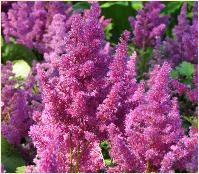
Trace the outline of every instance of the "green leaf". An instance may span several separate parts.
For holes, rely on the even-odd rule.
[[[113,25],[111,22],[110,24],[106,26],[104,30],[106,38],[106,40],[110,40],[110,39],[112,36],[111,30],[113,29]]]
[[[121,2],[117,1],[119,2],[106,2],[100,5],[102,6],[99,7],[104,8],[108,8],[112,6],[118,4],[116,5],[124,6],[128,6],[128,2]]]
[[[105,165],[110,166],[113,164],[111,159],[106,159],[104,160],[105,164]]]
[[[1,38],[1,48],[4,44],[4,40],[2,35]]]
[[[29,63],[30,65],[32,61],[32,59],[35,59],[36,57],[32,50],[24,46],[19,44],[9,43],[7,44],[3,44],[2,48],[2,52],[1,57],[2,55],[2,61],[5,62],[8,60],[12,60],[12,61],[14,60],[23,59]]]
[[[35,84],[33,87],[33,93],[38,94],[39,93],[39,89],[38,85]]]
[[[15,173],[24,173],[26,168],[26,166],[20,166],[22,167],[17,167]]]
[[[106,3],[104,3],[100,6],[104,7],[102,9],[102,15],[106,17],[107,19],[110,18],[112,19],[112,23],[114,27],[113,28],[111,31],[112,36],[111,39],[111,44],[114,43],[118,43],[118,39],[121,35],[124,30],[126,29],[130,31],[131,31],[131,28],[128,19],[129,16],[133,16],[136,14],[136,10],[133,9],[130,2],[119,2],[115,3],[111,2],[108,2],[108,4]]]
[[[173,69],[170,73],[170,75],[173,79],[177,79],[178,77],[178,71],[174,70]]]
[[[196,128],[198,128],[198,119],[197,118],[193,116],[188,116],[190,117],[186,116],[183,116],[184,119],[190,123],[191,123],[192,126]]]
[[[115,4],[112,2],[107,2],[105,3],[104,3],[99,7],[104,8],[108,8],[112,6],[113,5]]]
[[[108,146],[108,142],[107,141],[103,141],[100,143],[100,147],[106,149],[110,148]]]
[[[74,4],[73,7],[74,10],[83,9],[89,9],[90,8],[90,4],[87,2],[78,2]]]
[[[188,62],[184,62],[186,61],[182,62],[178,67],[177,65],[176,69],[179,73],[180,74],[186,76],[188,78],[192,78],[192,76],[194,72],[194,65]]]
[[[1,138],[1,161],[4,166],[6,171],[10,173],[11,171],[12,173],[16,171],[16,168],[20,166],[24,166],[25,164],[23,159],[18,152],[14,147],[15,146],[10,145],[2,135]]]
[[[138,10],[142,8],[143,8],[143,2],[132,2],[132,8],[136,10]]]
[[[25,79],[28,75],[31,69],[27,62],[26,62],[23,60],[17,60],[13,62],[13,73],[15,73],[15,75],[17,78],[21,78]]]
[[[190,18],[191,19],[193,15],[192,12],[190,12],[187,14],[188,18]]]
[[[182,2],[164,2],[166,6],[165,7],[162,11],[162,14],[166,15],[164,14],[169,14],[169,15],[179,10],[180,10],[180,8],[182,4]]]

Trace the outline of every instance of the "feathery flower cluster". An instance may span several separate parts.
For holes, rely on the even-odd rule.
[[[176,98],[170,99],[169,90],[168,86],[169,82],[168,76],[170,68],[168,64],[164,63],[162,67],[156,66],[152,72],[148,84],[149,90],[145,93],[144,85],[142,84],[138,87],[133,96],[136,98],[141,98],[138,106],[131,110],[129,114],[126,115],[125,124],[125,130],[123,134],[112,122],[108,127],[108,131],[111,148],[111,152],[110,154],[116,166],[108,170],[111,172],[159,172],[161,171],[168,172],[175,169],[185,169],[190,172],[197,172],[197,130],[194,135],[190,130],[191,138],[186,136],[182,127]],[[178,151],[173,151],[174,147],[178,148],[184,156],[178,158]],[[175,158],[169,158],[169,154],[175,155]],[[187,166],[183,168],[180,167],[186,162]],[[176,160],[180,165],[174,166]],[[185,145],[181,144],[185,142]],[[170,166],[165,166],[170,164]]]
[[[105,77],[108,67],[107,67],[110,57],[106,54],[103,53],[104,39],[103,29],[99,21],[100,11],[99,4],[93,3],[90,10],[85,10],[83,15],[76,13],[72,18],[71,30],[68,33],[64,41],[65,53],[60,56],[56,57],[52,60],[52,64],[57,67],[58,75],[52,78],[47,78],[46,74],[42,67],[38,67],[39,73],[39,78],[42,88],[44,107],[42,114],[34,118],[37,124],[32,126],[30,131],[30,135],[37,149],[37,154],[40,159],[35,159],[36,166],[35,171],[40,172],[96,172],[104,167],[103,160],[100,149],[98,137],[94,134],[98,131],[97,126],[96,109],[103,98],[103,90],[105,87]]]
[[[170,147],[176,144],[184,134],[178,109],[177,101],[174,97],[171,101],[170,98],[168,85],[169,81],[168,76],[170,68],[166,62],[162,67],[156,66],[152,72],[151,77],[148,83],[149,90],[144,94],[145,89],[143,84],[139,87],[135,93],[136,98],[140,98],[139,105],[130,111],[130,113],[126,115],[125,124],[125,131],[123,135],[117,131],[117,129],[113,123],[109,127],[109,139],[112,149],[111,154],[113,161],[117,164],[116,171],[129,172],[156,172],[160,171],[162,161],[165,155],[170,151]],[[110,170],[114,172],[114,168]],[[133,165],[131,164],[133,161]]]
[[[55,2],[14,2],[10,8],[2,13],[4,35],[9,42],[9,37],[15,37],[17,42],[36,49],[43,54],[45,61],[40,64],[33,63],[32,70],[27,79],[20,83],[12,72],[12,62],[7,62],[1,69],[2,92],[2,133],[10,144],[15,144],[25,157],[35,153],[33,146],[37,149],[37,156],[31,155],[31,161],[36,165],[30,165],[26,167],[25,173],[90,172],[160,172],[173,172],[178,171],[197,172],[198,153],[197,142],[198,130],[191,125],[187,134],[183,128],[177,98],[172,97],[170,87],[171,82],[179,94],[186,94],[191,102],[197,103],[198,87],[198,77],[196,65],[193,80],[193,86],[189,87],[176,81],[172,81],[169,77],[171,66],[168,62],[164,62],[164,53],[169,52],[169,60],[177,58],[177,61],[186,60],[196,63],[197,16],[197,3],[194,7],[192,25],[186,18],[186,4],[183,5],[178,21],[178,25],[174,29],[175,38],[160,42],[168,21],[168,16],[159,15],[165,6],[158,2],[146,2],[143,9],[139,10],[136,19],[129,18],[134,34],[134,43],[138,48],[155,47],[157,57],[162,59],[162,66],[156,64],[150,74],[150,79],[137,82],[136,77],[136,67],[137,55],[134,51],[130,57],[128,53],[128,44],[130,33],[126,29],[121,36],[114,55],[110,51],[110,44],[106,42],[103,30],[105,26],[109,24],[110,20],[103,17],[98,3],[92,2],[90,9],[71,12],[71,3]],[[110,156],[113,162],[113,166],[105,166],[99,142],[105,139],[109,141],[110,149]],[[39,92],[34,88],[39,84]],[[174,46],[172,52],[169,43]],[[1,165],[1,171],[5,170]],[[24,147],[24,138],[26,146]]]
[[[153,1],[151,2],[147,2],[144,7],[143,9],[139,10],[135,20],[133,17],[129,17],[129,21],[133,30],[134,39],[133,40],[134,44],[139,47],[142,48],[142,47],[153,46],[155,45],[155,41],[157,37],[161,37],[161,36],[164,32],[165,29],[168,22],[168,16],[160,16],[160,14],[161,10],[165,7],[163,3]]]
[[[190,129],[189,136],[184,136],[179,140],[177,144],[170,147],[171,151],[170,151],[165,155],[163,160],[162,161],[161,172],[174,172],[175,169],[177,169],[181,171],[186,171],[184,170],[191,172],[197,172],[198,168],[198,160],[197,162],[198,156],[198,132],[197,128],[195,128],[191,127]]]
[[[188,61],[192,63],[197,64],[198,62],[198,33],[198,4],[199,3],[195,2],[192,12],[193,13],[192,22],[191,24],[187,17],[187,5],[185,2],[182,7],[180,15],[178,17],[178,25],[174,27],[173,31],[174,39],[168,38],[164,41],[161,43],[160,41],[156,46],[156,48],[154,52],[154,57],[156,61],[161,63],[162,62],[166,59],[174,66],[183,61]]]
[[[28,137],[28,133],[30,126],[34,123],[32,119],[33,113],[34,110],[39,111],[43,110],[42,109],[40,93],[36,94],[33,90],[33,87],[36,83],[34,68],[25,81],[20,82],[15,78],[15,74],[12,71],[12,62],[7,61],[6,65],[1,65],[1,74],[2,72],[1,80],[2,84],[1,89],[2,93],[1,94],[1,108],[2,114],[1,112],[2,123],[1,128],[2,134],[7,140],[10,144],[14,144],[20,150],[22,154],[25,158],[29,158],[29,152],[32,153],[29,147],[31,143]],[[22,146],[21,142],[25,140],[26,146]]]
[[[70,3],[58,2],[14,2],[16,3],[12,3],[12,8],[9,9],[8,12],[3,12],[2,15],[2,23],[3,31],[6,41],[9,42],[10,37],[15,37],[17,43],[25,45],[30,48],[37,48],[40,53],[44,53],[45,52],[49,49],[47,45],[48,43],[43,37],[52,21],[55,14],[65,15],[66,19],[70,18],[69,17],[69,13],[71,10],[71,5]]]
[[[130,33],[128,31],[124,31],[120,39],[120,43],[118,44],[116,49],[116,53],[113,60],[110,65],[108,74],[108,81],[109,91],[106,98],[103,102],[103,103],[98,106],[98,109],[97,116],[103,123],[107,125],[111,123],[115,123],[118,127],[122,127],[124,125],[123,124],[125,113],[130,109],[128,108],[132,107],[132,103],[129,99],[129,97],[136,88],[136,78],[135,80],[136,75],[135,68],[136,56],[136,52],[133,53],[129,60],[127,47],[128,49],[128,41]]]

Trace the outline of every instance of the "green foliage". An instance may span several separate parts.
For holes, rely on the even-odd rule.
[[[124,6],[128,6],[128,2],[126,1],[121,2],[117,1],[119,2],[106,2],[101,5],[101,8],[108,8],[112,6],[118,4],[116,5]]]
[[[90,8],[90,4],[89,3],[85,1],[86,2],[81,1],[83,2],[74,2],[73,9],[75,10],[82,9],[86,9]]]
[[[190,117],[186,116],[183,116],[183,120],[184,119],[190,123],[193,127],[198,128],[198,119],[194,116],[188,116]]]
[[[183,61],[183,62],[174,69],[171,71],[170,76],[174,79],[178,79],[183,83],[190,85],[192,84],[192,79],[194,71],[194,65],[188,62]]]
[[[131,31],[130,25],[128,21],[128,17],[131,16],[135,16],[136,12],[136,10],[132,8],[132,6],[131,2],[100,2],[102,11],[102,15],[106,17],[107,18],[112,18],[112,22],[114,27],[113,26],[112,32],[112,36],[110,39],[112,43],[117,43],[118,41],[118,39],[123,31],[126,29],[130,31]]]
[[[166,1],[168,2],[162,2],[165,4],[165,8],[163,10],[161,14],[164,15],[169,15],[169,24],[167,25],[166,32],[166,36],[170,37],[174,37],[172,35],[172,30],[175,25],[177,25],[177,18],[180,13],[181,8],[184,2],[182,1],[174,1],[170,2]],[[185,2],[188,4],[188,18],[190,19],[192,16],[192,11],[191,11],[193,7],[194,3],[194,1],[189,1]]]
[[[24,173],[26,168],[26,166],[20,166],[22,167],[17,167],[15,173]]]
[[[111,34],[113,28],[113,24],[111,22],[110,24],[106,26],[104,30],[105,34],[106,40],[110,40],[112,36],[112,32]]]
[[[39,86],[38,85],[34,85],[33,88],[33,92],[36,94],[40,93],[39,92]]]
[[[147,48],[138,49],[137,51],[138,55],[137,62],[138,71],[138,75],[137,80],[140,80],[145,78],[145,73],[147,73],[149,69],[149,60],[151,57],[153,50],[151,47],[147,47]]]
[[[112,160],[109,155],[110,147],[111,146],[109,146],[107,141],[103,141],[100,143],[101,151],[102,149],[102,154],[104,159],[105,165],[110,166],[112,166],[113,165]]]
[[[186,61],[182,62],[179,66],[176,67],[177,72],[182,75],[186,76],[188,78],[192,78],[194,71],[194,65],[188,62],[184,62]]]
[[[131,6],[132,6],[133,9],[138,10],[142,8],[143,8],[143,2],[141,1],[135,2],[133,1]]]
[[[1,162],[4,166],[6,171],[9,172],[15,172],[16,168],[20,166],[24,166],[25,164],[23,159],[15,148],[6,141],[6,139],[1,136]]]
[[[30,65],[32,61],[34,59],[36,59],[36,57],[32,50],[22,45],[13,43],[4,43],[4,41],[1,45],[1,54],[2,62],[4,63],[8,60],[12,60],[10,61],[21,59],[26,60]]]

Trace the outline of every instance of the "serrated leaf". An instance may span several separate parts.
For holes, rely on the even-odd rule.
[[[22,166],[26,165],[25,164],[23,159],[15,148],[6,141],[6,139],[1,136],[1,162],[4,166],[6,171],[9,172],[15,172],[17,167]]]
[[[186,61],[182,62],[178,67],[177,65],[176,69],[179,73],[180,74],[186,76],[187,78],[191,78],[194,72],[194,65],[188,62],[184,62]]]
[[[20,166],[22,167],[17,167],[15,173],[24,173],[26,168],[26,166]]]
[[[31,69],[27,62],[26,62],[23,60],[17,60],[13,62],[13,68],[12,72],[16,74],[14,75],[18,78],[22,78],[25,79],[28,75]]]

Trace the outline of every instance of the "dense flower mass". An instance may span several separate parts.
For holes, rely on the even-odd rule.
[[[54,15],[56,14],[65,15],[66,18],[69,18],[69,13],[71,9],[71,7],[70,3],[64,4],[66,3],[60,2],[14,2],[16,3],[12,3],[12,8],[9,8],[8,12],[4,13],[3,11],[2,16],[2,23],[3,31],[5,38],[7,42],[10,40],[10,37],[15,37],[17,42],[17,43],[26,45],[26,46],[30,48],[34,48],[38,49],[38,51],[42,53],[48,51],[48,46],[46,45],[47,43],[43,37],[52,21]]]
[[[38,67],[39,71],[39,79],[42,86],[43,100],[45,106],[41,116],[35,120],[37,124],[31,127],[30,134],[37,149],[37,153],[40,159],[34,161],[37,165],[36,172],[74,172],[77,170],[83,172],[95,172],[103,168],[103,162],[99,146],[99,141],[95,134],[97,130],[96,121],[96,108],[103,98],[103,90],[105,86],[105,76],[109,60],[109,56],[103,53],[104,40],[104,36],[101,24],[99,23],[99,19],[100,12],[99,5],[94,3],[90,10],[86,10],[83,15],[77,13],[73,16],[71,28],[64,41],[64,48],[66,53],[54,58],[52,62],[57,67],[58,75],[51,79],[47,79],[45,72],[42,67]],[[78,161],[78,167],[74,163]],[[91,162],[90,158],[94,159]],[[72,159],[70,161],[70,154]]]
[[[1,134],[13,148],[17,149],[25,162],[24,173],[69,173],[92,172],[142,173],[161,172],[198,172],[198,131],[197,127],[198,115],[198,72],[197,68],[198,10],[197,2],[194,3],[192,11],[192,23],[187,18],[187,4],[183,2],[176,24],[173,29],[173,38],[163,37],[169,23],[169,17],[161,14],[167,3],[151,1],[142,3],[144,7],[137,11],[136,17],[129,17],[133,35],[127,30],[123,31],[116,46],[104,38],[112,26],[111,20],[101,15],[100,3],[92,2],[88,4],[88,9],[83,2],[84,10],[76,8],[80,4],[64,2],[3,2],[2,19],[3,39],[9,42],[25,45],[31,54],[43,57],[37,61],[32,61],[31,70],[26,78],[18,77],[14,70],[15,61],[5,61],[1,66]],[[140,69],[149,63],[150,58],[151,64],[145,76],[140,75]],[[8,163],[2,160],[1,172],[11,171]],[[109,8],[106,3],[102,8]],[[10,159],[10,154],[3,158]],[[5,47],[10,44],[2,42]],[[18,173],[22,166],[16,169]],[[136,6],[133,1],[132,7]],[[34,48],[39,52],[34,52]]]
[[[198,4],[196,1],[195,3],[192,11],[193,15],[192,22],[189,21],[187,17],[187,5],[185,2],[182,7],[180,15],[178,17],[178,23],[179,24],[174,27],[173,31],[174,39],[168,38],[164,41],[162,43],[158,42],[157,48],[155,51],[154,56],[157,61],[158,59],[158,62],[162,62],[166,59],[168,59],[172,65],[176,65],[182,61],[188,61],[193,63],[196,64],[198,63],[198,34]]]
[[[156,66],[151,75],[151,77],[148,83],[149,90],[144,94],[144,90],[141,90],[142,92],[138,92],[140,96],[141,100],[139,105],[132,110],[126,115],[125,126],[125,132],[123,135],[119,133],[116,127],[112,124],[109,129],[111,148],[112,146],[111,155],[115,163],[117,164],[116,171],[131,172],[135,172],[139,171],[144,172],[160,172],[162,167],[163,160],[165,155],[170,152],[170,148],[177,144],[181,139],[184,134],[181,123],[180,114],[179,116],[178,106],[176,98],[170,99],[168,84],[169,82],[168,75],[170,68],[166,62],[161,68]],[[186,153],[191,153],[188,149],[184,149]],[[194,144],[194,140],[190,139],[190,142]],[[190,166],[194,162],[189,160]],[[197,170],[192,168],[190,171],[195,171]],[[169,172],[169,170],[165,170],[165,172]],[[189,139],[186,135],[185,138]],[[141,89],[138,87],[138,91]],[[179,163],[182,161],[179,159]],[[143,85],[140,86],[143,88]],[[188,160],[188,156],[186,159]]]
[[[153,1],[145,4],[144,8],[138,11],[138,13],[135,20],[133,17],[129,17],[129,21],[133,30],[134,38],[133,40],[135,45],[139,47],[154,46],[156,37],[160,37],[163,33],[165,29],[168,22],[168,16],[160,16],[160,14],[161,10],[165,7],[163,3]]]
[[[8,61],[5,65],[1,65],[1,79],[2,83],[1,90],[1,118],[2,126],[1,128],[2,134],[7,140],[11,144],[15,145],[27,159],[32,158],[32,153],[30,147],[32,147],[30,139],[28,136],[28,132],[31,125],[34,123],[32,118],[33,116],[33,111],[38,111],[39,113],[42,109],[41,98],[40,94],[35,92],[33,88],[36,84],[36,79],[35,75],[34,68],[25,81],[20,81],[16,78],[14,73],[12,71],[12,63]],[[26,146],[22,146],[21,143],[23,140]]]
[[[164,172],[174,172],[174,171],[176,168],[181,170],[181,171],[185,170],[191,172],[197,172],[198,168],[198,164],[197,160],[198,156],[198,144],[197,146],[198,138],[198,131],[197,129],[192,127],[193,128],[190,128],[189,136],[185,136],[180,139],[177,144],[170,147],[171,151],[170,151],[165,155],[163,160],[162,163],[161,171]]]

